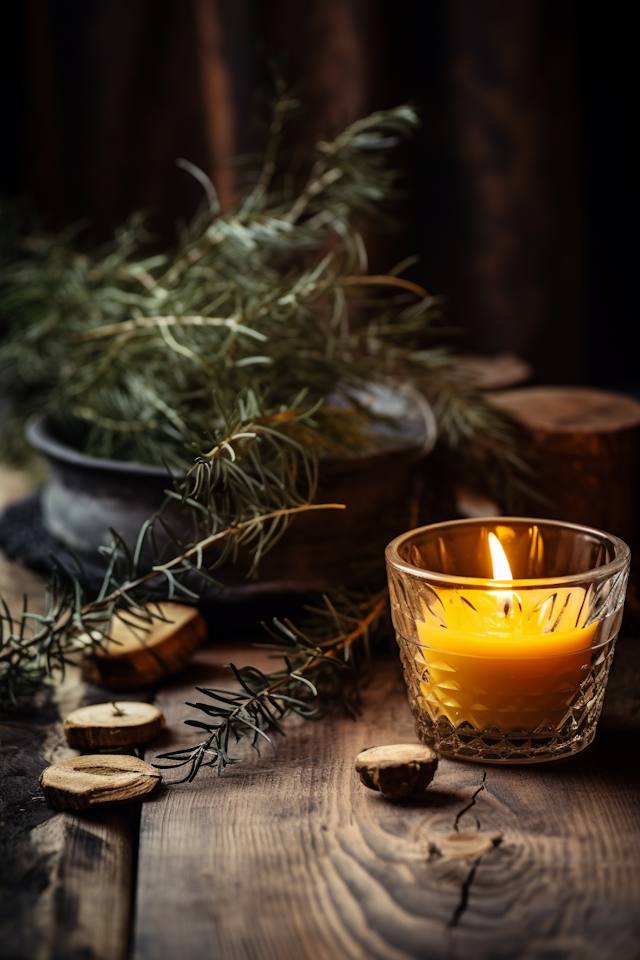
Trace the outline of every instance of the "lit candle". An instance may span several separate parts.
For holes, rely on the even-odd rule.
[[[439,523],[408,532],[389,543],[386,553],[392,614],[418,737],[442,755],[489,762],[538,762],[570,755],[586,747],[594,737],[621,618],[629,566],[629,547],[611,534],[570,523],[522,518],[482,518]]]
[[[488,538],[494,577],[484,589],[439,589],[436,601],[429,606],[423,600],[424,622],[416,622],[420,644],[416,656],[424,665],[421,688],[428,708],[434,719],[445,715],[455,727],[466,720],[479,730],[494,726],[505,732],[534,729],[544,724],[554,728],[561,722],[570,698],[590,669],[590,652],[598,622],[584,626],[589,612],[583,587],[558,588],[550,595],[548,590],[513,590],[510,563],[499,540],[491,531]],[[535,581],[521,581],[519,586],[535,585]]]

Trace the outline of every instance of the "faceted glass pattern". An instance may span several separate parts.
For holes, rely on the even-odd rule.
[[[386,553],[393,620],[418,737],[442,755],[487,763],[531,763],[566,757],[586,747],[594,738],[621,618],[629,569],[629,549],[619,538],[578,525],[522,518],[484,518],[431,525],[402,535],[390,543]],[[493,532],[505,547],[514,579],[494,581],[487,541]]]

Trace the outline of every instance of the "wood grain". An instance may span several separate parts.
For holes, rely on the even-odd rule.
[[[36,952],[24,956],[40,960],[58,960],[62,958],[88,957],[92,960],[127,960],[128,948],[135,846],[132,841],[138,827],[138,809],[121,809],[58,814],[46,821],[33,832],[32,843],[48,881],[40,894],[32,917],[37,935]]]
[[[604,717],[594,746],[575,758],[546,766],[505,769],[442,761],[423,805],[389,803],[360,784],[352,766],[355,755],[368,746],[412,739],[413,726],[396,663],[380,664],[374,681],[366,692],[363,716],[356,723],[337,714],[314,723],[289,725],[289,735],[277,743],[277,759],[267,748],[259,759],[253,754],[219,778],[207,771],[194,784],[168,788],[142,807],[137,913],[133,953],[135,960],[180,956],[182,960],[205,956],[222,960],[365,960],[525,958],[529,960],[633,960],[640,950],[640,832],[637,815],[640,775],[632,755],[639,727],[638,702],[632,691],[640,686],[640,645],[629,643],[620,650],[609,695],[613,708]],[[157,700],[171,725],[186,715],[183,703],[193,682],[219,684],[228,650],[202,651],[185,682],[164,689]],[[480,834],[463,857],[454,834]],[[192,735],[177,728],[163,743],[193,742]],[[256,653],[234,650],[235,661],[256,660]]]
[[[44,765],[70,755],[59,719],[84,700],[104,700],[104,691],[86,690],[72,673],[64,686],[2,724],[2,894],[0,956],[14,960],[203,960],[492,960],[635,960],[640,954],[640,770],[636,761],[640,721],[640,642],[619,643],[596,741],[585,753],[555,764],[508,769],[442,761],[423,804],[391,804],[359,783],[352,765],[356,754],[368,747],[413,739],[413,726],[396,660],[379,662],[357,723],[337,713],[315,723],[289,723],[287,738],[277,741],[277,755],[237,750],[245,759],[219,779],[206,770],[192,786],[161,787],[142,808],[136,914],[131,953],[129,947],[138,824],[135,808],[57,815],[38,797],[37,778]],[[162,689],[157,698],[170,726],[158,740],[157,751],[193,740],[193,732],[181,725],[194,684],[225,683],[224,662],[260,662],[255,650],[219,646],[202,651],[184,674]],[[27,579],[16,565],[6,565],[18,595]]]
[[[138,822],[138,807],[73,814],[55,812],[47,804],[38,785],[39,774],[48,764],[77,754],[66,745],[60,719],[87,699],[104,699],[104,691],[89,690],[80,682],[79,671],[70,667],[64,684],[44,691],[31,705],[0,719],[0,957],[16,960],[127,960]],[[8,561],[0,553],[0,590],[17,613],[21,608],[23,592],[28,592],[30,609],[43,613],[42,581],[19,565]],[[28,476],[0,466],[0,506],[27,494],[30,485]]]
[[[60,716],[69,705],[76,706],[86,691],[72,671],[67,683],[56,691],[66,706],[61,709],[49,690],[36,705],[0,721],[1,832],[0,933],[0,957],[10,960],[56,960],[82,958],[89,960],[126,960],[128,954],[139,809],[137,804],[117,810],[90,811],[74,814],[57,812],[48,806],[37,783],[40,772],[50,763],[77,754],[65,744]]]

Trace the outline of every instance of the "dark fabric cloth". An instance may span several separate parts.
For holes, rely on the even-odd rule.
[[[6,508],[0,516],[0,547],[8,559],[20,562],[41,576],[46,577],[50,574],[56,560],[70,570],[78,570],[78,563],[73,557],[45,527],[42,518],[40,495],[36,493]],[[84,563],[85,577],[92,592],[97,593],[102,579],[102,574],[99,566]]]
[[[46,528],[43,522],[40,495],[36,493],[6,508],[0,516],[0,548],[10,560],[18,561],[46,579],[50,574],[56,561],[75,575],[80,575],[86,587],[88,596],[94,596],[98,594],[105,570],[96,564],[85,561],[81,564]]]

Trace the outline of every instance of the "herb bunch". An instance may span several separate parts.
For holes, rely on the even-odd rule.
[[[0,312],[6,332],[0,343],[0,376],[13,412],[5,426],[5,445],[16,447],[26,419],[31,413],[47,409],[61,438],[90,455],[189,469],[194,458],[237,407],[237,397],[252,393],[260,410],[297,407],[302,393],[308,407],[316,407],[317,430],[312,439],[321,455],[348,455],[377,442],[357,393],[369,383],[413,381],[436,403],[445,438],[473,445],[476,437],[489,438],[497,458],[510,446],[492,429],[499,418],[476,392],[468,391],[465,409],[450,402],[465,391],[455,361],[438,346],[425,347],[428,337],[436,334],[442,307],[437,299],[399,276],[369,277],[365,249],[356,221],[361,214],[374,217],[394,194],[394,172],[388,168],[388,150],[417,126],[417,115],[407,106],[377,113],[350,126],[331,142],[319,142],[306,172],[290,176],[280,148],[288,120],[298,103],[284,91],[275,101],[270,139],[257,178],[235,210],[220,213],[212,183],[190,163],[181,163],[204,184],[206,206],[183,231],[176,249],[149,257],[143,218],[135,214],[106,247],[80,253],[74,233],[16,235],[14,223],[6,232],[0,271]],[[353,324],[354,307],[361,319]]]
[[[80,254],[65,236],[30,236],[0,275],[0,308],[9,330],[0,357],[5,392],[14,399],[19,422],[35,410],[48,409],[61,436],[90,455],[190,468],[195,448],[250,389],[265,407],[291,406],[303,390],[310,406],[325,402],[318,415],[326,428],[321,434],[327,450],[345,452],[371,442],[362,425],[326,398],[353,397],[353,388],[394,375],[393,365],[380,349],[383,327],[377,329],[374,355],[365,330],[350,330],[348,302],[367,268],[364,246],[354,224],[354,214],[383,201],[390,191],[389,173],[379,163],[397,134],[407,135],[417,122],[414,112],[401,107],[355,123],[331,143],[318,144],[316,159],[303,182],[287,185],[268,173],[273,165],[266,159],[262,176],[236,210],[220,215],[212,185],[201,172],[184,163],[204,184],[208,198],[206,209],[183,232],[177,249],[162,255],[142,256],[145,234],[139,215],[118,233],[109,249]],[[412,309],[387,336],[398,339],[425,329],[438,310],[434,298],[407,293],[400,279],[389,277],[387,289],[406,293]],[[286,115],[289,102],[284,96],[275,107]]]

